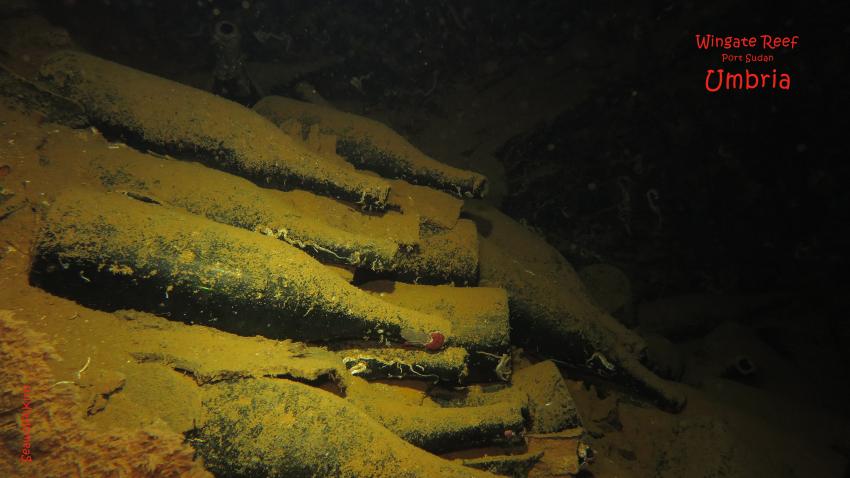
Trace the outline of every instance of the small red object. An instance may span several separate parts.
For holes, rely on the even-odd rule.
[[[436,350],[440,349],[443,345],[445,341],[445,336],[440,331],[434,331],[430,333],[430,340],[424,345],[425,349],[430,350]]]

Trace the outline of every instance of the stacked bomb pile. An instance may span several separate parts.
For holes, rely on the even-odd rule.
[[[351,463],[378,463],[392,477],[402,454],[372,447],[361,453],[304,452],[302,437],[318,434],[345,438],[347,427],[358,423],[382,437],[389,433],[432,452],[516,440],[521,429],[549,433],[580,424],[556,366],[529,367],[528,377],[478,400],[450,400],[439,412],[382,408],[365,378],[414,378],[457,385],[475,381],[512,381],[511,341],[534,342],[543,352],[580,372],[609,380],[671,410],[681,409],[685,400],[677,389],[648,371],[641,363],[645,347],[641,339],[591,304],[571,265],[540,239],[480,200],[487,190],[485,177],[435,162],[383,125],[326,107],[273,97],[261,100],[253,111],[219,97],[78,52],[58,52],[45,61],[38,82],[106,134],[154,155],[123,148],[101,150],[85,165],[109,193],[72,189],[60,195],[48,212],[36,247],[31,279],[43,289],[107,311],[132,308],[237,334],[320,343],[331,349],[345,372],[346,401],[310,386],[279,379],[244,379],[210,385],[209,419],[197,429],[199,449],[213,471],[228,474],[344,475]],[[305,433],[264,448],[237,417],[264,416],[268,413],[312,417],[298,420]],[[464,476],[472,472],[439,459],[420,472],[422,476]],[[286,417],[281,416],[280,428],[267,426],[262,433],[281,438]],[[327,402],[321,413],[302,415],[303,407]],[[43,145],[43,155],[60,146],[61,137]],[[248,394],[259,398],[248,404],[230,398]],[[245,450],[224,445],[244,438]],[[468,462],[468,466],[493,467],[493,463]]]

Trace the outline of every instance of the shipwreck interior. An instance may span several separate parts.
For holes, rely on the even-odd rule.
[[[850,282],[847,275],[850,215],[847,133],[850,9],[841,2],[817,1],[791,7],[765,1],[367,0],[0,0],[0,476],[7,477],[696,477],[850,477]]]

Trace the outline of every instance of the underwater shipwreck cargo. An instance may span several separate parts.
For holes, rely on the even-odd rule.
[[[80,106],[66,98],[51,92],[31,82],[10,70],[4,65],[0,63],[0,95],[15,103],[21,104],[27,109],[37,111],[45,116],[48,121],[64,124],[73,127],[83,127],[87,125],[88,121]]]
[[[507,288],[511,301],[511,316],[520,338],[526,340],[540,338],[537,342],[545,346],[544,352],[580,370],[619,383],[650,397],[666,408],[678,409],[685,402],[679,393],[673,391],[673,386],[654,375],[640,363],[642,344],[639,338],[590,305],[582,289],[563,287],[565,283],[577,283],[577,279],[562,275],[569,270],[561,267],[561,272],[547,273],[551,250],[540,241],[516,232],[511,227],[528,232],[493,212],[476,214],[471,205],[466,215],[481,223],[482,284]],[[463,365],[476,370],[490,370],[490,378],[497,378],[509,369],[510,357],[503,365],[504,351],[473,347],[468,360],[442,365],[436,375],[454,382],[463,374]],[[389,376],[405,375],[393,370],[394,361],[367,353],[355,356],[365,359],[349,361],[351,367],[365,361],[371,371]],[[167,192],[167,181],[158,185],[164,189],[141,192],[136,199],[157,201],[157,196],[179,198],[173,202],[186,208],[185,197],[195,194]],[[475,249],[476,228],[472,220],[462,218],[456,228],[443,234],[455,234],[465,229],[473,239],[465,249]],[[201,313],[184,311],[182,319],[201,321],[203,315],[218,321],[221,317],[202,307]],[[386,333],[364,334],[360,331],[340,335],[347,338],[393,336],[398,340],[398,334],[378,327]],[[223,321],[224,326],[238,324],[237,329],[242,331],[251,330],[252,322],[244,320]],[[421,258],[441,249],[430,245],[427,237],[420,245]],[[283,337],[309,337],[320,340],[335,336],[321,333],[313,335],[279,335]],[[296,314],[316,313],[308,302],[298,308]],[[431,339],[420,330],[412,342],[427,343]],[[252,217],[243,210],[234,210],[232,216],[236,218]],[[478,256],[472,254],[469,269],[477,271]],[[466,256],[458,253],[438,254],[453,260]],[[166,291],[162,290],[149,303],[159,304]],[[255,328],[253,333],[275,333],[274,329]],[[104,174],[109,168],[99,170],[100,179],[121,176]],[[452,333],[445,342],[447,346],[457,344]],[[193,167],[197,166],[156,159],[164,163]],[[148,305],[145,310],[168,312],[159,306],[152,308]],[[99,160],[97,168],[105,168],[109,161]],[[82,285],[76,276],[69,284]],[[437,330],[444,334],[451,327],[445,326]],[[112,185],[117,190],[124,189],[117,183]],[[306,194],[294,191],[283,195]],[[529,251],[537,251],[538,255],[528,256]],[[329,271],[323,270],[320,277],[326,277]],[[413,280],[427,274],[414,274]],[[562,343],[571,343],[572,347],[564,348]],[[447,270],[432,266],[431,270]],[[544,305],[552,302],[554,309]],[[583,310],[582,315],[570,315]],[[145,207],[157,207],[151,203]],[[568,297],[564,291],[572,291]]]
[[[510,328],[507,296],[503,289],[486,287],[467,287],[415,285],[384,280],[363,283],[359,287],[376,298],[404,308],[446,318],[451,323],[452,333],[445,349],[438,355],[419,350],[407,350],[396,348],[369,348],[341,346],[336,350],[351,375],[369,379],[421,379],[450,384],[462,384],[476,382],[510,382],[512,372],[512,359],[510,347]]]
[[[400,254],[393,269],[396,273],[398,280],[414,283],[431,284],[439,284],[452,283],[459,286],[469,286],[476,285],[478,281],[479,253],[478,237],[474,222],[461,218],[452,229],[437,231],[422,231],[420,246],[417,253],[409,254]]]
[[[339,359],[350,375],[368,380],[401,379],[426,380],[431,382],[458,385],[466,383],[470,375],[470,355],[463,347],[447,346],[438,353],[431,353],[426,350],[417,350],[400,347],[390,347],[382,346],[364,347],[360,344],[342,344],[331,344],[331,347],[341,347],[337,352]],[[487,375],[485,368],[477,375]]]
[[[835,79],[849,57],[813,45],[846,46],[849,6],[745,11],[735,2],[539,2],[194,0],[189,2],[12,0],[0,6],[0,477],[252,478],[547,478],[850,477],[850,342],[847,217],[846,129],[825,113],[850,110],[850,91],[837,91],[835,81],[801,82],[792,91],[704,92],[694,72],[722,53],[733,68],[722,38],[699,28],[747,26],[767,55],[742,69],[788,69]],[[697,31],[698,55],[684,54]],[[795,29],[784,36],[760,35],[777,29]]]
[[[261,379],[257,380],[218,384],[210,388],[205,399],[206,415],[201,426],[193,435],[205,463],[213,472],[222,476],[264,476],[287,477],[331,476],[340,477],[411,477],[481,478],[498,476],[489,473],[465,467],[459,463],[441,459],[406,442],[353,405],[338,397],[306,385],[286,380]]]
[[[115,314],[131,322],[135,331],[131,354],[139,363],[163,365],[188,376],[203,389],[218,383],[241,381],[247,387],[262,377],[291,380],[314,386],[324,386],[344,397],[346,405],[360,410],[407,442],[432,452],[461,450],[480,445],[516,445],[523,428],[539,431],[534,425],[542,420],[554,425],[546,416],[571,407],[572,401],[568,394],[560,396],[550,393],[545,374],[536,373],[538,365],[519,371],[517,382],[496,392],[474,393],[480,400],[475,403],[441,403],[425,395],[418,395],[405,387],[364,380],[362,375],[352,375],[345,372],[336,354],[324,348],[291,341],[279,341],[256,337],[240,337],[210,328],[192,327],[136,311],[120,311]],[[328,420],[329,433],[348,433],[352,423],[342,419]],[[292,415],[332,413],[328,409],[309,404],[294,410]],[[292,426],[287,422],[264,424],[267,433],[283,433]],[[384,353],[396,352],[398,357],[421,355],[422,351],[385,348]],[[438,353],[426,354],[437,362],[457,349],[449,348]],[[313,393],[329,394],[327,388]],[[505,429],[517,434],[506,437]],[[564,383],[555,368],[559,384]],[[557,422],[575,427],[573,422]],[[254,352],[246,355],[246,346]],[[210,356],[209,350],[216,350],[214,356]],[[522,379],[531,376],[533,381]]]
[[[389,274],[424,283],[443,283],[472,284],[477,281],[478,245],[474,224],[469,221],[461,221],[452,229],[435,232],[426,229],[420,236],[419,215],[386,211],[381,214],[366,214],[343,203],[302,190],[282,191],[258,187],[244,179],[194,163],[159,158],[126,148],[109,149],[105,143],[99,149],[88,143],[92,158],[86,165],[106,189],[149,201],[181,208],[212,220],[275,237],[306,252],[324,263],[344,265]],[[43,147],[42,154],[47,158],[59,158],[67,148],[83,144],[76,140],[61,142],[51,140]]]
[[[202,162],[222,171],[108,144],[95,132],[85,140],[88,158],[79,164],[105,193],[71,189],[59,195],[47,211],[34,250],[30,281],[46,290],[101,310],[132,308],[241,335],[320,342],[328,347],[322,366],[346,398],[274,375],[242,375],[220,370],[204,383],[206,417],[193,432],[192,442],[213,472],[237,476],[399,476],[399,469],[411,476],[491,476],[430,455],[478,446],[518,445],[524,432],[547,434],[569,429],[576,444],[582,434],[580,417],[557,367],[549,361],[515,370],[514,329],[520,342],[540,345],[534,352],[556,359],[574,370],[619,384],[672,411],[682,408],[685,397],[642,365],[643,340],[592,305],[571,266],[544,242],[490,207],[471,201],[461,214],[462,197],[480,196],[486,187],[482,176],[446,167],[427,157],[423,169],[392,154],[416,149],[381,124],[360,128],[363,118],[345,114],[345,123],[314,121],[303,115],[288,116],[281,128],[239,106],[178,85],[186,97],[171,96],[170,82],[82,54],[61,51],[50,58],[40,72],[50,89],[85,106],[85,115],[108,135],[119,133],[132,144]],[[487,386],[468,388],[465,398],[452,397],[423,404],[381,402],[392,395],[379,379],[411,379],[445,385],[487,382]],[[209,115],[199,121],[186,112],[211,111],[227,109],[243,123],[235,133]],[[342,450],[328,434],[350,443],[364,443],[356,429],[369,431],[368,443],[386,443],[355,454]],[[78,147],[50,137],[38,148],[47,161]],[[372,155],[375,162],[357,164],[396,178],[390,180],[352,169],[336,153],[352,158]],[[282,422],[263,427],[264,445],[250,448],[257,422],[279,414]],[[145,105],[146,94],[165,87],[167,104]],[[149,351],[134,358],[164,364],[171,360]],[[279,166],[280,151],[293,152],[294,166]],[[527,470],[541,454],[515,455]],[[325,264],[348,267],[346,279]],[[326,174],[339,174],[328,184],[318,180]],[[270,147],[245,146],[249,139]],[[136,80],[145,88],[124,88]],[[251,402],[232,400],[247,393]]]
[[[467,220],[458,220],[453,228],[436,231],[427,229],[420,232],[418,215],[388,211],[378,215],[368,215],[337,201],[302,190],[280,191],[258,187],[238,177],[186,162],[162,159],[127,150],[107,150],[103,157],[93,160],[89,165],[108,189],[134,197],[177,207],[218,222],[250,230],[274,237],[302,250],[325,263],[343,265],[396,276],[400,279],[430,284],[454,283],[467,286],[477,282],[478,264],[478,239],[474,224]],[[194,187],[184,187],[189,179]]]
[[[465,287],[417,285],[382,280],[367,283],[359,286],[364,290],[381,299],[398,306],[444,317],[451,322],[453,331],[450,344],[465,351],[461,382],[487,381],[510,382],[512,371],[509,313],[507,296],[504,289],[489,287]],[[426,361],[414,360],[417,370],[409,371],[404,367],[386,367],[394,362],[385,358],[376,362],[381,367],[371,366],[367,370],[387,370],[388,376],[396,376],[400,378],[415,378],[418,371],[422,376],[427,372],[417,368]],[[444,366],[427,368],[440,377],[458,367]],[[378,358],[385,354],[376,354]]]
[[[323,133],[336,135],[337,139],[336,152],[357,166],[375,171],[386,177],[403,179],[412,183],[433,187],[453,194],[459,197],[480,198],[486,194],[487,186],[486,178],[480,174],[455,168],[439,162],[427,156],[394,131],[380,122],[331,108],[277,96],[270,96],[262,99],[254,106],[254,110],[278,124],[294,119],[301,123],[305,130],[316,124]]]
[[[214,221],[272,236],[300,249],[326,263],[369,268],[378,272],[392,268],[397,256],[417,249],[420,241],[418,217],[390,212],[382,215],[365,215],[340,202],[302,190],[282,191],[258,187],[247,180],[194,163],[158,158],[123,148],[119,150],[107,150],[88,164],[106,188],[126,195],[180,208]]]
[[[399,210],[407,214],[416,214],[420,216],[422,228],[436,231],[454,228],[460,216],[463,201],[446,193],[428,187],[411,184],[403,180],[390,180],[391,190],[387,201],[388,206]]]
[[[358,378],[352,378],[346,385],[346,399],[407,442],[434,453],[440,453],[489,445],[504,444],[511,441],[505,437],[505,430],[520,432],[526,427],[527,403],[520,395],[483,404],[455,407],[425,406],[405,400],[402,394],[390,386],[379,383],[370,383]]]
[[[648,398],[663,408],[676,412],[685,406],[686,396],[675,383],[664,380],[648,369],[643,363],[646,346],[642,338],[618,322],[591,302],[576,272],[557,251],[536,235],[491,206],[478,201],[467,203],[464,214],[481,225],[480,249],[480,273],[481,285],[505,288],[508,292],[514,336],[522,342],[531,343],[547,356],[557,359],[576,371],[621,385],[633,392]]]
[[[454,392],[435,392],[435,399],[448,406],[459,407],[471,407],[500,403],[512,403],[520,407],[527,418],[524,426],[527,431],[533,433],[554,433],[569,429],[573,430],[582,427],[582,421],[575,404],[558,367],[551,361],[545,361],[522,368],[511,376],[511,384],[503,388],[494,388],[487,385],[473,385],[465,389],[465,393],[461,394]]]
[[[415,214],[420,216],[423,229],[440,230],[453,228],[459,217],[464,201],[456,196],[425,185],[417,185],[402,179],[391,179],[387,181],[391,187],[387,202],[388,208],[399,210],[406,214]],[[282,131],[296,141],[317,153],[342,159],[338,152],[339,137],[330,130],[320,128],[320,124],[313,124],[308,127],[299,120],[290,118],[278,123]],[[371,121],[366,118],[350,114],[352,121]],[[388,130],[388,134],[397,134],[382,124],[381,128]],[[392,148],[384,144],[383,147],[389,148],[387,154],[392,154]],[[438,163],[442,169],[450,166]]]
[[[327,340],[335,338],[390,340],[438,349],[451,334],[451,324],[443,318],[393,306],[351,286],[305,253],[276,239],[218,223],[166,206],[153,204],[116,194],[106,195],[72,190],[60,196],[48,214],[36,248],[36,259],[32,269],[32,281],[45,289],[104,309],[133,308],[150,311],[188,322],[207,324],[239,334],[308,340]]]
[[[267,120],[247,108],[218,96],[83,53],[71,51],[54,53],[41,67],[40,78],[50,90],[80,104],[90,121],[105,131],[122,135],[129,143],[160,152],[202,161],[209,165],[244,177],[262,185],[282,189],[301,188],[379,209],[384,207],[390,187],[383,179],[361,174],[346,162],[314,153],[295,142]]]

